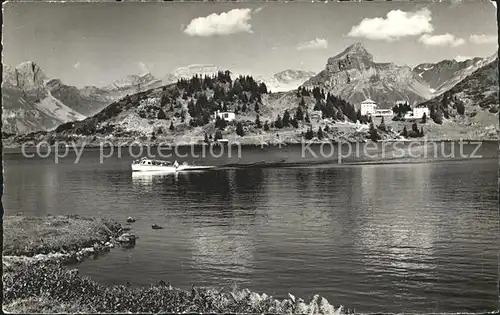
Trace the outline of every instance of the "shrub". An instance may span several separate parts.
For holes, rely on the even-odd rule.
[[[264,125],[264,131],[269,131],[270,129],[268,122],[267,120]]]
[[[378,134],[377,130],[374,126],[372,122],[370,125],[369,136],[369,137],[372,141],[376,142],[381,139],[380,135]]]
[[[417,132],[413,130],[412,130],[408,132],[408,137],[412,138],[416,138],[420,137],[420,133],[418,130]]]
[[[386,127],[383,116],[380,124],[378,127],[378,129],[385,132],[386,131]]]
[[[419,131],[417,123],[413,123],[412,126],[412,131],[417,132],[415,133],[419,133]]]
[[[313,128],[309,128],[306,132],[305,135],[305,139],[310,140],[314,137],[314,133],[312,129]]]
[[[427,116],[425,112],[422,117],[421,123],[425,124],[427,120]]]
[[[431,110],[430,116],[433,121],[438,124],[442,124],[443,122],[443,112],[440,110],[433,110],[435,109]]]

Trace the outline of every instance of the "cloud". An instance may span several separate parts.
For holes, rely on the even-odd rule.
[[[430,23],[432,19],[430,10],[426,8],[413,12],[407,12],[399,10],[392,10],[388,12],[385,18],[378,17],[374,18],[366,18],[361,21],[359,25],[353,26],[348,34],[351,37],[359,37],[374,40],[382,40],[391,41],[400,39],[402,37],[420,35],[426,33],[430,33],[434,31],[432,24]]]
[[[447,33],[446,34],[438,35],[432,35],[426,34],[422,35],[419,39],[419,41],[425,45],[432,46],[442,46],[457,47],[461,45],[465,44],[465,40],[463,38],[459,38],[451,34]]]
[[[497,43],[497,35],[476,34],[474,34],[469,37],[469,39],[470,41],[475,44],[482,44]]]
[[[474,57],[466,56],[459,55],[455,57],[454,60],[457,60],[455,61],[459,62],[471,59]]]
[[[246,8],[242,9],[235,9],[218,14],[214,13],[204,17],[193,18],[184,30],[184,33],[191,36],[198,36],[207,37],[215,35],[228,35],[243,32],[252,33],[251,24],[249,23],[252,13],[252,9]],[[263,8],[259,8],[254,11],[257,12]]]
[[[139,63],[138,61],[138,66],[141,71],[141,74],[144,74],[149,72],[149,70],[147,66],[144,62],[140,61]]]
[[[311,40],[311,41],[298,44],[296,48],[297,50],[316,49],[324,49],[328,48],[328,42],[326,39],[322,38],[317,38],[313,40]]]

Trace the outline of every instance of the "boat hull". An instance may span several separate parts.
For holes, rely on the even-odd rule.
[[[171,166],[151,165],[132,164],[132,171],[139,171],[146,172],[153,171],[170,172],[174,173],[177,171],[175,167]]]
[[[148,172],[166,172],[172,173],[186,171],[193,171],[206,170],[214,167],[210,166],[199,166],[181,165],[176,168],[173,166],[152,165],[132,164],[132,165],[132,171],[137,172],[135,171]]]

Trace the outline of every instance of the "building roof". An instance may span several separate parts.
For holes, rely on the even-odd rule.
[[[360,103],[363,104],[374,103],[375,105],[375,102],[374,101],[370,99],[367,99],[364,101]]]

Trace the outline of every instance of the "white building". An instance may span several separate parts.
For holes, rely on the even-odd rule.
[[[415,107],[413,110],[413,116],[417,118],[422,118],[424,115],[425,114],[427,118],[428,117],[430,116],[430,112],[428,108],[426,107]]]
[[[309,114],[310,118],[311,119],[321,119],[322,117],[322,111],[313,111]]]
[[[394,116],[393,111],[392,109],[376,109],[372,116],[377,117],[392,117]]]
[[[368,99],[360,103],[360,109],[361,115],[371,115],[376,112],[375,111],[377,107],[377,105],[373,100],[369,99]]]
[[[222,112],[218,111],[214,113],[214,119],[217,119],[217,115],[218,116],[226,121],[231,121],[235,120],[235,113],[231,112]]]
[[[410,112],[406,113],[406,116],[405,114],[404,119],[421,119],[424,115],[425,114],[429,119],[430,112],[428,108],[426,107],[416,107]]]

